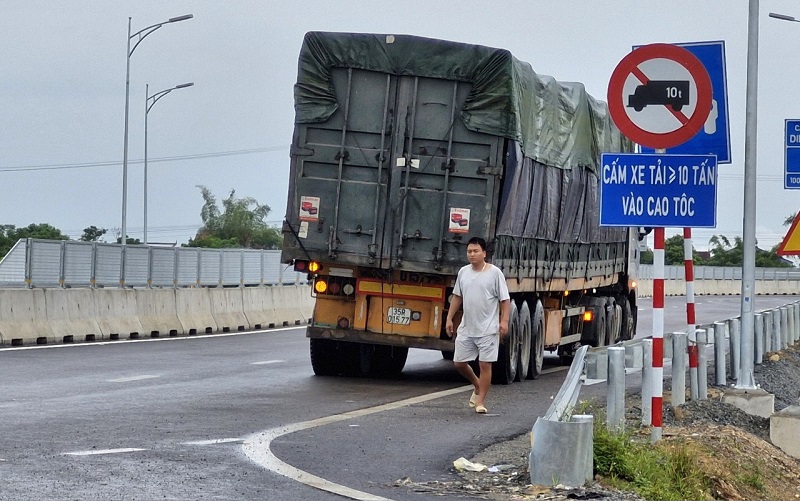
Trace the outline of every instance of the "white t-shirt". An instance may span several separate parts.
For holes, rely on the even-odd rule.
[[[486,262],[486,267],[481,271],[474,271],[471,265],[463,266],[458,273],[453,293],[462,298],[463,317],[458,329],[458,336],[477,337],[499,334],[499,302],[510,298],[504,275],[500,269]]]

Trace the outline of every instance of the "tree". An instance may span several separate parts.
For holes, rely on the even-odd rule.
[[[83,235],[79,239],[80,241],[89,242],[93,242],[98,241],[101,237],[107,233],[107,229],[104,228],[100,229],[93,225],[88,227],[83,230]]]
[[[32,238],[54,240],[69,240],[69,236],[65,235],[58,229],[48,224],[31,224],[26,227],[21,228],[17,228],[13,225],[0,225],[0,257],[5,256],[11,248],[19,239],[28,238]]]
[[[665,265],[684,265],[685,261],[684,239],[682,235],[677,234],[665,240]],[[704,265],[703,260],[694,247],[692,245],[692,258],[695,265]]]
[[[201,211],[201,218],[204,224],[198,231],[194,239],[189,239],[188,247],[201,247],[220,248],[241,247],[261,249],[276,249],[280,247],[282,241],[282,237],[278,229],[268,226],[265,220],[271,209],[266,205],[261,205],[253,197],[235,198],[235,190],[231,190],[228,197],[222,201],[222,211],[217,204],[216,199],[209,189],[200,185],[199,188],[204,201]]]

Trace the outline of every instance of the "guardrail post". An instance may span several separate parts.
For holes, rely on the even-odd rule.
[[[697,344],[696,331],[697,329],[689,332],[687,350],[689,362],[690,390],[690,397],[693,401],[699,399],[698,388],[698,355],[699,349]]]
[[[673,407],[684,404],[686,393],[686,383],[685,379],[686,373],[687,349],[687,334],[682,332],[676,332],[672,334],[673,353],[672,362],[672,386],[671,403]]]
[[[781,345],[782,349],[787,347],[789,345],[788,340],[788,331],[789,327],[788,318],[788,308],[784,306],[780,307],[781,321],[781,330],[780,334],[781,340]]]
[[[196,281],[196,286],[200,288],[202,281],[202,272],[201,274],[202,266],[202,253],[201,248],[197,248],[197,258]]]
[[[731,356],[730,354],[731,379],[739,382],[740,376],[741,346],[741,322],[739,318],[733,318],[728,320],[729,326],[730,350]]]
[[[153,248],[148,245],[148,250],[147,257],[148,261],[147,266],[147,277],[146,281],[147,285],[147,288],[152,288],[153,261]]]
[[[239,287],[244,287],[244,279],[245,273],[244,274],[245,267],[245,263],[244,265],[245,259],[245,253],[244,249],[241,249],[240,254],[240,274]]]
[[[642,339],[642,345],[643,359],[641,391],[642,403],[642,424],[645,426],[650,426],[652,421],[652,414],[653,372],[653,339]]]
[[[755,340],[754,363],[758,365],[763,364],[764,344],[764,319],[762,313],[754,313],[754,326]]]
[[[779,309],[771,310],[773,321],[773,327],[771,335],[772,337],[772,350],[776,352],[782,350],[781,341],[781,313]]]
[[[726,332],[728,325],[724,322],[714,322],[714,337],[715,341],[714,345],[715,363],[715,384],[718,386],[727,386],[726,369],[726,353],[725,344]]]
[[[265,283],[265,268],[266,252],[262,249],[260,252],[260,286],[264,287]]]
[[[697,332],[698,354],[698,400],[704,400],[708,399],[707,368],[708,363],[707,358],[707,333],[705,329],[699,329]]]
[[[624,347],[609,347],[607,350],[608,359],[607,398],[607,428],[612,431],[618,433],[624,431],[625,417],[625,351]]]
[[[766,354],[772,351],[772,340],[773,320],[773,316],[770,310],[769,310],[762,312],[764,323],[764,353]]]
[[[794,338],[793,339],[795,343],[800,339],[800,302],[796,302],[792,304],[794,304],[795,324]]]
[[[122,245],[120,251],[120,275],[119,286],[124,289],[125,283],[125,273],[126,255],[126,251],[127,245]]]
[[[180,257],[180,248],[173,248],[173,278],[172,280],[173,288],[177,288],[178,286],[179,271]]]

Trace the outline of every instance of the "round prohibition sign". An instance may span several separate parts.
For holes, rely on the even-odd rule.
[[[611,116],[622,133],[638,144],[654,148],[666,148],[679,145],[691,139],[703,126],[711,110],[712,104],[712,87],[708,73],[700,60],[685,48],[669,44],[650,44],[636,49],[622,59],[615,69],[610,79],[607,98]]]

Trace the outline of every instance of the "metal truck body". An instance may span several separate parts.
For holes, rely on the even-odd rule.
[[[295,96],[296,121],[291,152],[291,168],[282,260],[311,275],[316,300],[312,323],[307,329],[314,373],[389,376],[401,372],[409,348],[440,349],[445,357],[452,357],[453,341],[444,334],[444,322],[457,271],[466,263],[466,242],[472,235],[487,238],[490,261],[503,270],[513,298],[509,337],[501,349],[494,380],[503,383],[539,375],[545,349],[556,350],[566,359],[580,343],[603,344],[634,335],[636,311],[633,281],[639,252],[636,231],[599,227],[597,170],[601,151],[631,151],[631,145],[612,124],[604,103],[591,99],[580,84],[563,84],[535,74],[530,67],[503,50],[409,36],[321,33],[307,33],[301,53]]]

